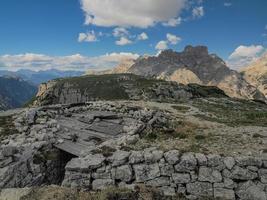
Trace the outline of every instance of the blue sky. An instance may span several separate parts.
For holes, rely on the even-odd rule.
[[[215,53],[226,60],[231,59],[242,60],[242,64],[252,60],[267,49],[267,0],[135,0],[108,0],[104,1],[92,0],[1,0],[0,5],[0,63],[4,69],[33,68],[39,69],[43,66],[49,68],[53,59],[54,66],[73,69],[82,65],[81,69],[109,67],[124,56],[149,54],[154,55],[159,51],[169,48],[179,51],[189,44],[194,45],[207,45],[211,53]],[[114,35],[114,29],[118,31]],[[66,57],[65,62],[61,62]],[[97,62],[97,58],[102,60]]]

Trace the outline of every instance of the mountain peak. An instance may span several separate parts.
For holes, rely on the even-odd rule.
[[[196,46],[194,47],[190,45],[186,46],[183,53],[197,55],[206,55],[210,54],[208,52],[208,47],[206,46]]]

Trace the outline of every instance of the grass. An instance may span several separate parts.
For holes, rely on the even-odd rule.
[[[12,116],[4,116],[0,117],[0,136],[1,140],[2,138],[7,136],[10,135],[18,133],[18,131],[16,129],[14,125]]]
[[[205,100],[201,99],[195,99],[192,105],[198,108],[205,114],[198,114],[194,116],[209,121],[227,124],[227,125],[232,126],[267,126],[267,105],[262,103],[250,101],[242,100],[217,99],[212,99]]]
[[[188,112],[190,109],[191,108],[187,106],[175,105],[171,107],[175,109],[176,109],[176,110],[181,112],[184,113]]]
[[[163,196],[159,190],[155,188],[150,187],[146,187],[142,185],[137,185],[135,192],[128,189],[113,187],[108,188],[104,190],[96,192],[92,192],[80,191],[76,189],[67,188],[56,186],[52,186],[38,187],[34,188],[27,194],[22,197],[21,200],[79,200],[134,200],[138,199],[147,200],[186,200],[182,195],[178,195],[173,197],[169,197]]]

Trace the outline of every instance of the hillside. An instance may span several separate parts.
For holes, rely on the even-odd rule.
[[[4,76],[5,77],[0,77],[0,110],[4,110],[14,108],[21,107],[35,95],[37,91],[37,87],[19,78]]]
[[[244,76],[244,79],[259,90],[260,91],[267,97],[267,53],[260,58],[256,61],[252,63],[252,64],[241,71]]]
[[[103,75],[89,75],[85,76],[61,79],[54,80],[40,85],[36,98],[35,105],[41,105],[73,103],[80,103],[95,100],[141,100],[162,101],[166,102],[173,101],[171,102],[197,97],[220,96],[226,96],[223,91],[215,87],[208,87],[191,84],[186,86],[175,82],[171,82],[129,74],[107,74]]]

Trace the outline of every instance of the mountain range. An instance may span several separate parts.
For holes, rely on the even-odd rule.
[[[81,71],[63,71],[54,69],[48,70],[35,71],[23,69],[15,72],[4,70],[0,70],[0,76],[4,76],[6,75],[15,77],[19,77],[26,81],[27,81],[38,86],[40,84],[44,82],[46,82],[53,79],[67,77],[80,76],[85,73]]]
[[[237,98],[262,100],[260,101],[266,101],[266,98],[259,86],[253,83],[242,73],[230,69],[223,60],[215,54],[209,54],[207,46],[188,46],[181,52],[176,52],[172,50],[168,50],[162,51],[158,56],[147,56],[141,57],[135,60],[127,61],[128,62],[123,61],[119,66],[109,71],[97,72],[95,74],[129,73],[130,73],[147,77],[153,77],[157,79],[162,79],[176,82],[184,84],[194,83],[209,86],[216,86],[224,91],[229,96]],[[93,72],[89,73],[93,75]]]
[[[5,110],[13,108],[21,107],[35,95],[37,91],[37,87],[34,85],[20,78],[5,76],[1,77],[0,78],[0,110]]]

